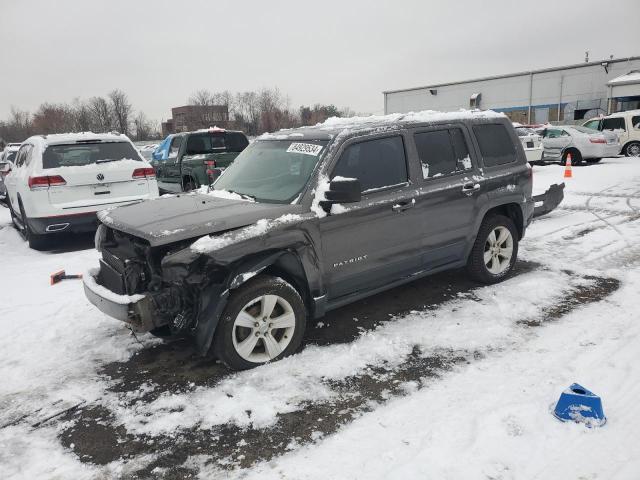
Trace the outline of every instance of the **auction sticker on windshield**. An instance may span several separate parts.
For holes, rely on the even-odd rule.
[[[313,144],[305,143],[292,143],[285,152],[290,153],[298,153],[315,156],[318,156],[323,147],[322,145]]]

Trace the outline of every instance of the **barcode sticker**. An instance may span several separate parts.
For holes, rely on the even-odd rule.
[[[318,156],[324,146],[321,145],[305,143],[292,143],[285,152],[292,153],[297,153],[315,156]]]

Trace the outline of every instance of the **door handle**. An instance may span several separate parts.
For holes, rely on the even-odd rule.
[[[466,195],[470,196],[471,195],[476,191],[478,191],[481,187],[482,186],[478,183],[465,183],[462,188],[462,192]]]
[[[392,207],[392,211],[399,213],[407,210],[411,208],[415,205],[415,199],[410,200],[412,201],[401,202],[393,205]]]

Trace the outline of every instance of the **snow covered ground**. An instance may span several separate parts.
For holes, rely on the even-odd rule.
[[[640,393],[640,324],[638,320],[640,269],[640,162],[620,157],[573,170],[560,208],[533,223],[521,245],[522,268],[505,283],[483,288],[465,282],[463,273],[444,274],[332,313],[309,332],[311,344],[294,357],[247,372],[229,374],[220,366],[183,355],[184,344],[165,345],[150,336],[132,337],[121,324],[102,315],[86,302],[80,283],[72,281],[49,287],[49,274],[63,268],[72,274],[96,265],[98,256],[87,241],[65,251],[37,252],[29,250],[12,227],[5,208],[0,213],[0,478],[199,477],[203,478],[346,479],[430,478],[439,479],[640,479],[640,418],[635,409]],[[576,381],[602,396],[608,423],[598,430],[557,421],[549,412],[561,392]],[[534,194],[562,180],[563,166],[534,167]],[[353,338],[332,336],[336,328],[355,331]],[[367,324],[367,315],[387,318]]]

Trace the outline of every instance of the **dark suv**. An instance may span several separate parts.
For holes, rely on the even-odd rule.
[[[516,133],[506,117],[490,112],[462,112],[455,114],[424,114],[333,121],[314,127],[295,129],[262,136],[243,151],[214,185],[211,195],[190,193],[120,208],[99,214],[102,223],[96,237],[96,247],[101,253],[100,268],[85,276],[85,294],[99,309],[139,330],[159,335],[191,334],[201,354],[211,352],[233,369],[248,368],[289,355],[300,347],[307,319],[322,317],[327,311],[425,275],[466,265],[471,276],[484,284],[500,281],[511,271],[517,256],[518,244],[533,216],[532,173]]]

